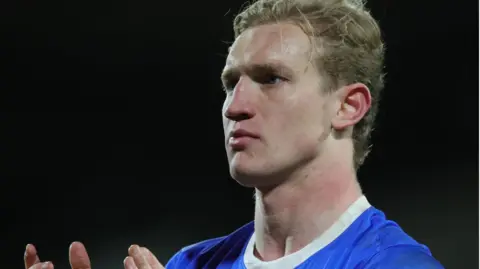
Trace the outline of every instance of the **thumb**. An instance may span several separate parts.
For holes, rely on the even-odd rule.
[[[70,264],[72,269],[91,269],[91,265],[89,257],[85,248],[83,244],[79,242],[73,242],[70,246],[69,252],[69,256]]]

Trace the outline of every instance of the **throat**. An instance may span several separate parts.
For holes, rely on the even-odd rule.
[[[317,181],[306,179],[293,185],[283,184],[264,193],[258,190],[256,192],[255,221],[255,244],[254,253],[257,258],[264,261],[272,261],[297,252],[318,238],[332,226],[352,204],[362,196],[360,187],[356,179],[332,180],[323,179],[321,184]]]

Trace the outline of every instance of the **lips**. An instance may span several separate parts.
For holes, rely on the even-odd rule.
[[[257,134],[250,132],[244,129],[237,129],[229,133],[228,145],[232,148],[231,149],[235,151],[240,151],[245,150],[248,146],[249,145],[257,139],[260,137]]]
[[[230,137],[237,138],[244,137],[259,138],[259,136],[255,134],[244,129],[239,129],[232,131],[229,136]]]

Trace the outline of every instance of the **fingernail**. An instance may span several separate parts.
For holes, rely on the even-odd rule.
[[[138,252],[138,246],[136,245],[131,245],[129,249],[132,253],[133,254],[137,254]]]
[[[124,260],[123,262],[124,266],[126,269],[130,269],[132,268],[131,265],[128,261],[129,260],[129,256],[127,256]]]
[[[31,244],[27,244],[25,248],[25,251],[27,251],[30,245]]]
[[[74,241],[70,244],[69,249],[71,249],[72,248],[74,244],[81,244],[81,242],[79,241]]]
[[[47,269],[49,266],[50,262],[44,262],[42,265],[42,269]]]

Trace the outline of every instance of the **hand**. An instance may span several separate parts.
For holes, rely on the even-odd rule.
[[[144,247],[140,247],[137,245],[132,245],[128,250],[129,256],[125,257],[124,263],[125,269],[165,269],[164,267],[157,259],[148,249]]]
[[[70,246],[69,252],[69,256],[70,264],[72,269],[91,269],[91,265],[89,257],[83,244],[79,242],[73,242]],[[34,245],[28,244],[26,247],[26,249],[24,257],[25,269],[53,269],[54,267],[52,262],[41,262],[38,255],[37,256],[37,251]]]

